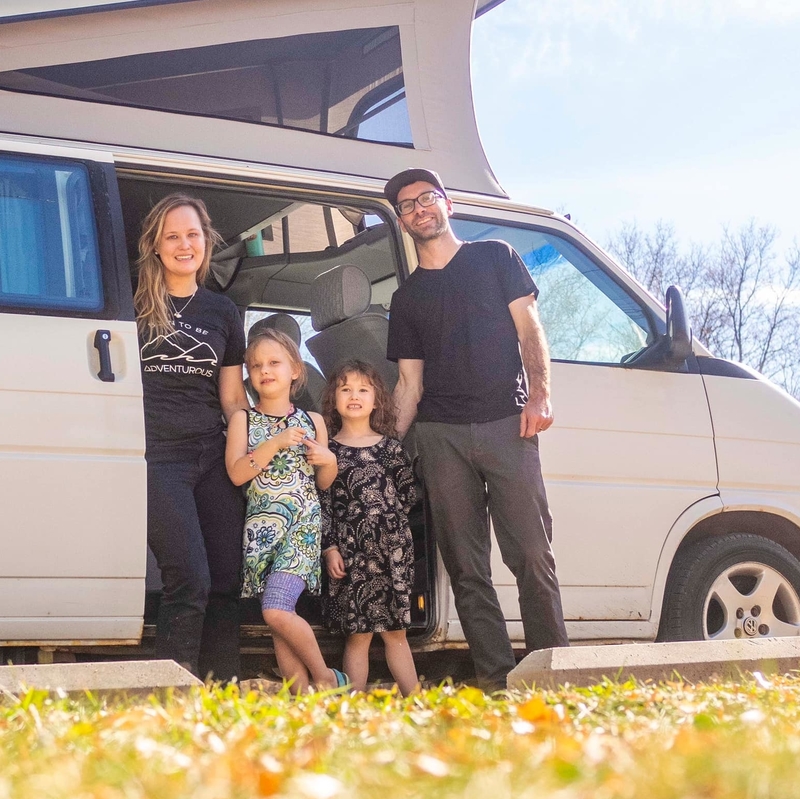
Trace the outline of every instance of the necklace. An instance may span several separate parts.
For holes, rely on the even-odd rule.
[[[286,427],[288,423],[288,419],[295,411],[294,405],[290,403],[288,411],[285,415],[276,417],[274,414],[267,414],[259,408],[260,402],[254,406],[256,410],[263,415],[278,419],[275,423],[278,427]]]
[[[172,296],[168,294],[169,303],[172,308],[174,318],[180,319],[188,306],[190,304],[197,292],[197,286],[195,290],[188,299],[180,310],[180,313],[176,308]]]

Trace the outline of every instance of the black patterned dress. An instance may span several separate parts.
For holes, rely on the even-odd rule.
[[[345,634],[379,632],[404,629],[410,626],[410,595],[414,580],[413,542],[407,516],[417,499],[417,490],[410,461],[399,441],[384,436],[377,444],[366,447],[351,447],[332,440],[328,443],[338,460],[338,476],[328,490],[320,493],[323,517],[322,549],[336,545],[341,553],[347,575],[341,579],[325,578],[326,588],[323,592],[324,615],[330,629]]]

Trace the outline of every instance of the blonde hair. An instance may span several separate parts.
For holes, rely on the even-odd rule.
[[[274,328],[265,328],[257,333],[248,344],[244,356],[249,376],[252,361],[255,351],[259,344],[268,341],[275,342],[285,350],[289,357],[293,367],[299,371],[299,376],[291,382],[290,397],[296,398],[306,385],[307,381],[307,368],[296,344],[288,335]]]
[[[164,272],[164,267],[155,251],[162,235],[167,214],[176,208],[189,206],[195,210],[199,218],[205,241],[205,249],[203,261],[196,275],[197,285],[202,287],[209,272],[213,247],[223,241],[221,237],[213,228],[205,203],[201,200],[182,193],[176,193],[163,198],[153,207],[142,222],[142,231],[139,241],[139,257],[137,262],[139,269],[138,285],[134,298],[137,321],[140,332],[150,332],[159,335],[168,335],[173,331],[172,314]]]
[[[370,427],[377,433],[392,438],[396,436],[396,411],[392,395],[377,369],[370,364],[356,359],[342,362],[329,377],[322,398],[322,415],[331,436],[339,432],[342,426],[342,418],[336,408],[336,391],[338,387],[345,384],[348,376],[352,374],[362,377],[372,386],[375,396],[375,404],[370,416]]]

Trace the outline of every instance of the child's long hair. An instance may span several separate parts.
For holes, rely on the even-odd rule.
[[[331,437],[341,430],[342,420],[336,408],[336,389],[345,382],[347,375],[354,374],[364,378],[373,387],[375,395],[375,406],[370,415],[370,426],[375,432],[388,437],[396,437],[396,412],[392,396],[377,370],[369,364],[359,360],[349,360],[340,364],[329,377],[322,399],[322,414]]]
[[[212,251],[215,245],[222,242],[220,235],[213,229],[205,204],[202,200],[185,194],[177,193],[163,198],[149,211],[142,224],[142,231],[139,241],[139,272],[138,285],[134,299],[137,321],[140,332],[168,336],[174,329],[163,265],[156,252],[163,230],[167,214],[174,209],[187,206],[193,208],[198,215],[205,242],[205,251],[203,261],[196,275],[197,286],[203,286],[210,269]]]
[[[307,369],[296,344],[288,335],[274,328],[263,328],[249,342],[245,351],[244,359],[249,373],[255,350],[259,344],[265,341],[271,341],[280,345],[288,354],[293,367],[299,370],[299,375],[291,384],[290,396],[294,398],[300,393],[307,383]]]

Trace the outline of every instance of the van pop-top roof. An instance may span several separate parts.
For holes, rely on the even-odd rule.
[[[470,80],[470,35],[473,18],[502,0],[281,0],[178,0],[174,2],[86,0],[82,2],[10,2],[0,7],[0,132],[203,155],[361,175],[383,179],[410,165],[433,168],[445,176],[448,187],[503,196],[486,159],[475,123]]]

